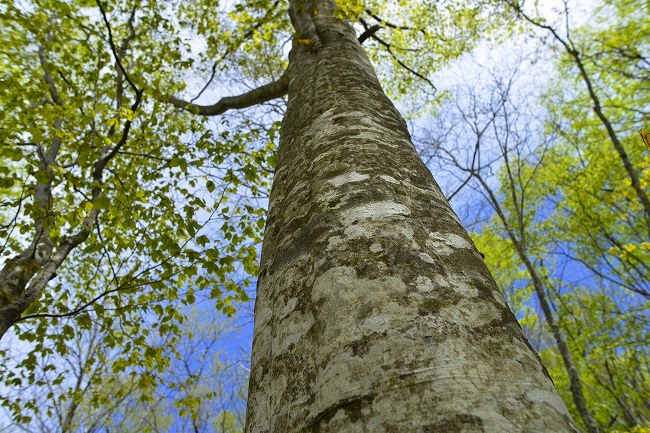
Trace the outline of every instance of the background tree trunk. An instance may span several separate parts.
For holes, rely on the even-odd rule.
[[[381,89],[371,65],[350,26],[335,17],[330,2],[295,4],[291,15],[298,32],[290,57],[288,107],[284,121],[264,243],[255,310],[255,329],[246,432],[446,432],[450,431],[503,432],[556,432],[577,431],[547,372],[523,335],[478,252],[411,143],[405,122]]]

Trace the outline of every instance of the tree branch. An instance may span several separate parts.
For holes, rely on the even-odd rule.
[[[298,37],[302,39],[309,39],[313,44],[313,48],[319,50],[322,46],[322,41],[312,18],[312,14],[316,14],[316,11],[312,10],[306,10],[306,6],[304,0],[290,1],[289,12],[291,21],[298,34]]]
[[[408,66],[401,60],[398,58],[391,48],[391,44],[385,41],[373,33],[370,37],[378,42],[385,47],[388,52],[398,64],[408,71],[415,75],[415,76],[428,83],[435,91],[436,89],[435,85],[426,77],[416,71]]]
[[[117,49],[114,42],[112,30],[104,9],[102,5],[100,0],[96,0],[96,3],[99,9],[108,32],[109,39],[108,41],[112,52],[116,60],[118,66],[124,76],[126,80],[136,93],[140,91],[130,78],[126,70],[121,62],[120,50]],[[128,44],[131,38],[135,36],[132,30],[132,34],[124,42]],[[135,9],[134,8],[130,18],[129,23],[132,23],[134,16]]]
[[[48,230],[43,227],[44,216],[38,217],[35,221],[36,230],[35,239],[29,249],[7,263],[0,272],[0,339],[10,326],[19,321],[23,311],[36,300],[51,279],[55,277],[57,270],[69,254],[89,237],[93,224],[100,210],[98,206],[94,206],[84,218],[77,232],[62,239],[54,253],[52,253],[53,246]],[[132,121],[126,121],[120,141],[113,146],[104,146],[93,168],[93,183],[97,186],[93,188],[90,202],[94,205],[103,193],[103,173],[109,161],[114,158],[127,141]],[[49,210],[51,179],[44,183],[37,183],[34,199],[45,211],[45,216]],[[39,170],[47,171],[48,165],[54,163],[61,142],[56,136],[39,165]],[[130,109],[135,113],[141,104],[143,91],[135,88],[136,100]],[[62,121],[57,119],[54,129],[59,129]]]
[[[569,35],[569,30],[567,26],[567,36],[566,40],[559,35],[555,28],[540,21],[530,16],[524,12],[520,4],[514,0],[506,0],[506,3],[513,8],[516,13],[528,23],[539,28],[546,30],[552,34],[555,40],[563,46],[570,57],[572,57],[576,65],[585,84],[587,92],[593,104],[592,108],[606,130],[609,137],[629,177],[631,184],[637,195],[639,201],[643,208],[646,218],[646,222],[650,222],[650,199],[641,184],[638,171],[633,165],[610,120],[603,111],[599,97],[594,87],[591,79],[582,60],[582,54],[576,49],[574,44]],[[568,20],[568,11],[565,3],[565,11]]]
[[[365,30],[358,38],[359,43],[362,44],[369,38],[374,35],[377,31],[381,29],[383,27],[380,25],[376,25],[369,27],[366,25],[365,21],[361,20],[361,21],[364,26]]]
[[[284,96],[288,90],[288,76],[286,71],[278,80],[259,87],[243,94],[236,96],[224,97],[216,103],[212,105],[196,105],[171,95],[161,97],[164,102],[168,102],[178,108],[197,114],[208,116],[214,116],[222,114],[231,109],[242,109]]]
[[[413,27],[396,25],[382,18],[375,14],[371,10],[367,9],[365,11],[368,15],[374,19],[383,26],[395,29],[404,30],[416,30],[426,35],[424,29],[418,29]]]
[[[62,106],[62,100],[55,85],[53,78],[51,74],[48,66],[48,62],[45,56],[45,50],[43,46],[39,46],[39,57],[42,68],[44,72],[44,80],[48,86],[49,92],[52,98],[53,102],[57,105]]]

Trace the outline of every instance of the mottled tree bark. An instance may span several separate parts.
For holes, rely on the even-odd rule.
[[[292,18],[301,40],[307,35],[313,43],[294,43],[288,73],[290,98],[284,121],[263,249],[255,312],[255,329],[246,432],[564,432],[578,431],[534,350],[529,345],[474,245],[411,143],[405,122],[381,89],[373,70],[351,27],[334,16],[329,2],[294,4]]]

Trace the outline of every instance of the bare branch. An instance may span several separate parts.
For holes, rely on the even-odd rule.
[[[121,56],[120,50],[117,49],[114,42],[112,30],[104,9],[102,5],[100,0],[96,0],[96,3],[100,10],[104,22],[108,32],[109,39],[108,41],[119,68],[126,80],[136,93],[140,92],[140,91],[128,75],[128,74],[121,62]],[[134,16],[135,10],[133,8],[129,23],[133,23],[132,22]],[[124,42],[128,44],[129,38]],[[133,32],[133,26],[132,30],[133,38],[135,35]]]
[[[457,187],[455,191],[448,196],[447,201],[451,201],[457,193],[459,193],[473,177],[473,174],[470,174],[466,179],[466,180],[462,182],[462,184],[458,187]]]
[[[396,25],[378,16],[368,9],[364,11],[371,17],[377,21],[382,27],[386,27],[395,29],[404,30],[416,30],[425,34],[427,33],[422,29],[418,29],[413,27]]]
[[[375,34],[370,35],[370,37],[378,42],[385,47],[389,54],[394,58],[397,63],[405,69],[413,74],[417,77],[426,82],[435,90],[437,90],[434,84],[426,77],[405,64],[403,61],[398,58],[391,48],[391,44],[385,41],[379,37]]]

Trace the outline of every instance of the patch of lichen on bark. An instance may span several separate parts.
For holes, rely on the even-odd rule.
[[[435,296],[425,297],[419,304],[418,313],[420,316],[433,315],[437,314],[441,309],[453,304],[457,303],[462,297],[454,293],[449,293],[444,296],[436,292]]]
[[[342,428],[353,429],[355,424],[363,424],[371,412],[370,408],[375,397],[373,393],[367,395],[346,399],[320,413],[305,432],[316,433],[321,433],[337,431],[342,431]],[[339,418],[334,420],[335,426],[327,425],[332,422],[334,417]]]

